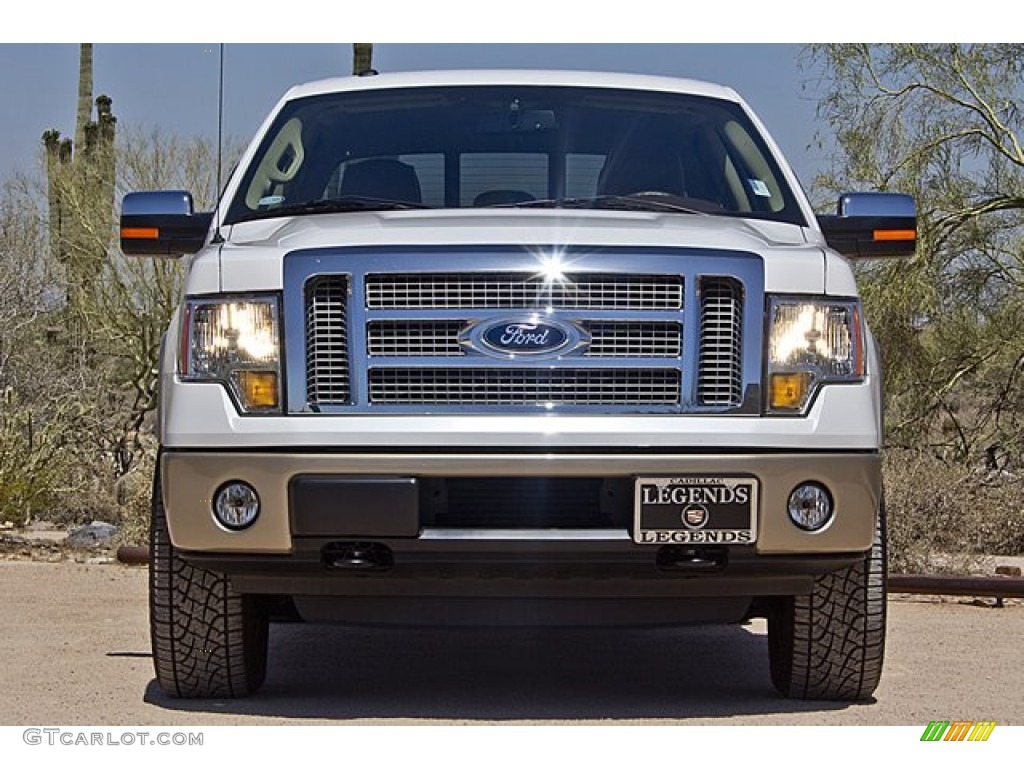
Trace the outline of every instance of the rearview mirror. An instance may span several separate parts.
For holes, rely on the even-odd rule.
[[[839,197],[836,215],[819,215],[817,219],[829,246],[844,255],[853,258],[892,257],[912,256],[915,250],[917,228],[916,205],[912,196],[896,193],[846,193]]]
[[[553,131],[557,128],[557,120],[553,110],[510,110],[509,112],[491,115],[482,119],[478,125],[478,132],[484,134],[546,133]]]
[[[194,213],[192,195],[185,190],[128,193],[123,197],[120,221],[120,242],[122,251],[127,255],[173,257],[197,252],[204,245],[212,219],[212,213]]]

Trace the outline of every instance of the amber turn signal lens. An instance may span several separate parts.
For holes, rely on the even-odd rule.
[[[126,227],[121,229],[120,235],[122,239],[159,239],[159,229],[155,227]]]
[[[247,408],[276,408],[278,404],[278,389],[277,376],[276,372],[242,371],[238,373],[240,386]]]
[[[770,403],[772,409],[798,409],[802,407],[809,386],[810,374],[804,373],[775,373],[771,375],[770,390]]]
[[[916,231],[912,229],[910,230],[874,230],[872,238],[876,241],[911,241],[916,240]]]

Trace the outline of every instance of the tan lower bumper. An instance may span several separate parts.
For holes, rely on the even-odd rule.
[[[335,475],[428,477],[487,476],[571,476],[622,477],[691,474],[722,475],[751,474],[760,480],[756,550],[763,554],[805,554],[865,551],[871,546],[880,499],[881,463],[877,453],[728,454],[718,455],[620,453],[616,454],[415,454],[335,454],[192,452],[165,452],[162,457],[162,486],[171,538],[175,546],[185,550],[216,553],[289,553],[292,549],[287,490],[292,476],[322,473]],[[211,513],[211,500],[219,487],[232,479],[250,482],[261,498],[261,515],[252,527],[239,533],[218,526]],[[790,522],[786,509],[787,498],[795,485],[810,481],[821,483],[830,490],[836,505],[835,517],[822,532],[803,532]]]

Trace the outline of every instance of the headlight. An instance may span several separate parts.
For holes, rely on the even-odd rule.
[[[767,404],[769,412],[802,412],[819,386],[826,383],[863,381],[864,375],[864,360],[860,308],[857,301],[810,301],[794,298],[776,297],[771,299],[769,307],[770,326],[769,331]]]
[[[185,306],[179,364],[180,377],[186,381],[213,381],[225,384],[244,412],[279,412],[281,399],[280,386],[280,350],[277,297],[244,298],[188,300]]]

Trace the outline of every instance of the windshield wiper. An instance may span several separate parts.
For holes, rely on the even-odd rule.
[[[283,205],[256,211],[239,217],[234,221],[241,222],[275,217],[310,214],[366,211],[409,210],[430,208],[430,206],[415,202],[356,196],[344,196],[332,198],[306,201],[301,203]]]
[[[674,195],[666,194],[663,199],[661,195],[641,194],[637,195],[601,195],[589,197],[555,198],[496,205],[495,207],[591,209],[607,209],[664,212],[673,212],[706,215],[710,212],[678,203],[673,201]]]

